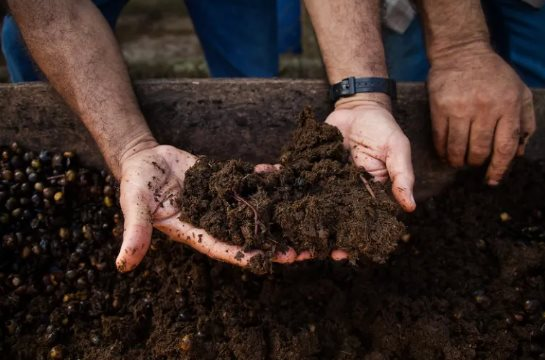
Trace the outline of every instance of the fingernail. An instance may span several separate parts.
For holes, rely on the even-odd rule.
[[[499,184],[500,183],[496,180],[489,179],[488,181],[488,185],[491,186],[498,186]]]
[[[128,271],[127,266],[127,264],[125,259],[120,259],[116,261],[116,267],[119,272],[123,273],[127,271]]]

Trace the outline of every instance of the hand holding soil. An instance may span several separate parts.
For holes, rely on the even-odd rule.
[[[338,101],[335,109],[325,121],[329,124],[335,126],[339,129],[344,138],[344,145],[350,152],[351,160],[355,166],[364,168],[377,181],[385,183],[389,178],[392,182],[392,192],[395,198],[406,212],[412,212],[417,207],[413,196],[414,174],[411,159],[411,150],[409,141],[392,115],[388,97],[384,95],[384,99],[378,100],[376,94],[371,94],[371,101],[368,94],[357,94],[356,96]]]
[[[179,198],[184,184],[185,172],[196,162],[196,157],[186,152],[170,146],[158,146],[154,148],[141,151],[133,155],[123,162],[122,169],[120,202],[125,218],[125,226],[122,246],[116,262],[118,269],[123,272],[132,270],[140,263],[149,248],[153,226],[166,234],[172,239],[184,243],[215,259],[245,267],[254,256],[259,255],[260,251],[243,252],[239,246],[231,245],[220,242],[201,229],[195,227],[190,224],[179,221]],[[272,260],[280,262],[292,262],[295,257],[294,251],[289,251]],[[244,254],[242,259],[237,260],[240,256]]]
[[[299,128],[294,131],[291,142],[286,146],[280,158],[281,168],[273,172],[256,173],[252,164],[237,160],[221,162],[202,157],[185,175],[185,187],[182,193],[180,205],[181,222],[194,224],[205,229],[213,236],[230,244],[240,246],[246,251],[261,250],[265,256],[255,257],[249,263],[242,251],[237,258],[240,262],[248,263],[251,270],[259,273],[268,271],[274,254],[292,249],[301,255],[298,259],[313,257],[326,258],[331,254],[337,258],[347,256],[353,260],[364,258],[377,262],[384,262],[396,247],[404,227],[395,217],[399,209],[381,184],[372,180],[372,176],[349,162],[349,153],[343,145],[343,137],[336,127],[316,122],[309,109],[301,115]],[[397,176],[398,186],[407,186],[408,194],[412,187],[412,183],[400,183]]]
[[[395,198],[405,211],[410,212],[415,211],[416,205],[413,196],[414,175],[412,166],[410,144],[407,138],[391,114],[389,99],[380,99],[378,94],[358,94],[355,98],[343,99],[337,102],[336,109],[326,118],[326,123],[337,127],[343,136],[345,148],[349,150],[351,162],[357,167],[365,169],[374,180],[383,183],[391,179],[392,183],[392,192]],[[346,259],[350,255],[344,250],[334,250],[331,255],[333,259],[338,260]],[[313,256],[309,252],[304,252],[297,258],[302,259],[309,259]]]

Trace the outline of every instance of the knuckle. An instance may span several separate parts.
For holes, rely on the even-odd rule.
[[[440,109],[449,109],[457,107],[461,104],[460,98],[456,96],[450,95],[442,95],[435,98],[435,102],[436,106]]]
[[[534,96],[532,91],[526,86],[524,87],[523,96],[526,102],[533,102],[533,100]]]
[[[521,93],[513,89],[510,89],[505,92],[502,100],[497,102],[499,105],[503,107],[514,107],[521,104]]]
[[[449,149],[448,154],[448,158],[449,162],[452,166],[459,167],[464,166],[465,150],[458,149]]]
[[[469,165],[475,166],[482,165],[486,159],[487,159],[490,154],[490,148],[486,147],[476,147],[472,149],[471,150],[468,156],[468,161]]]
[[[474,98],[474,102],[479,106],[488,106],[494,102],[494,99],[490,96],[488,92],[479,92],[475,94]]]
[[[477,146],[471,150],[471,156],[478,159],[482,159],[486,158],[489,154],[490,152],[490,148],[486,146]]]
[[[464,150],[457,147],[453,148],[452,147],[448,149],[449,157],[451,159],[459,159],[464,157],[465,153],[465,151]]]
[[[495,149],[495,153],[502,158],[510,158],[514,155],[516,147],[516,143],[510,142],[502,142],[498,144],[498,145]]]

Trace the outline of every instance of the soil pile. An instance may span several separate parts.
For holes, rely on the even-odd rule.
[[[396,218],[399,208],[381,184],[373,183],[365,172],[352,166],[348,161],[349,153],[343,146],[343,137],[335,127],[316,121],[308,108],[300,115],[300,124],[292,136],[291,142],[285,147],[280,158],[281,170],[267,173],[255,173],[253,164],[237,160],[222,162],[202,158],[186,174],[185,187],[181,200],[181,220],[201,227],[220,240],[241,246],[246,250],[260,249],[265,251],[269,258],[277,251],[292,247],[298,252],[309,250],[319,258],[326,258],[333,248],[347,251],[353,260],[363,257],[382,264],[394,249],[405,228]]]

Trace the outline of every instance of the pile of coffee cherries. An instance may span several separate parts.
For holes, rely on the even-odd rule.
[[[26,151],[16,143],[0,148],[0,338],[7,339],[0,347],[9,346],[10,338],[16,339],[18,335],[37,328],[37,334],[43,335],[54,350],[52,357],[57,359],[62,350],[57,344],[75,313],[87,314],[98,310],[89,308],[88,300],[92,295],[92,287],[104,270],[113,270],[115,249],[119,247],[118,239],[122,231],[122,219],[118,204],[115,180],[107,172],[90,170],[79,166],[74,152],[54,153],[44,150],[38,152]],[[38,306],[28,306],[41,293],[48,300]]]

